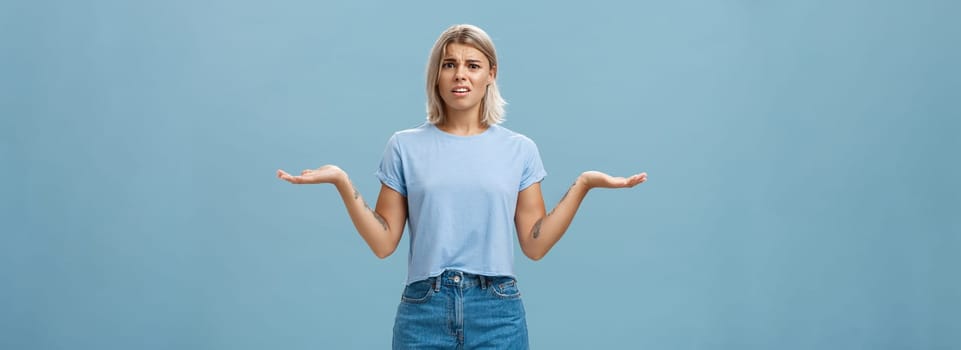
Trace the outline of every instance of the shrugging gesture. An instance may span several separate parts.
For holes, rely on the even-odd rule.
[[[382,186],[375,209],[370,208],[358,191],[351,182],[347,173],[335,165],[325,165],[319,168],[303,170],[299,176],[293,176],[283,170],[277,170],[277,177],[293,184],[313,184],[330,183],[335,185],[343,201],[354,226],[378,258],[385,258],[395,251],[401,238],[407,218],[407,203],[405,198],[394,190],[386,186]]]
[[[524,254],[533,260],[540,260],[564,234],[569,226],[582,201],[591,188],[630,188],[647,181],[647,174],[643,172],[629,177],[614,177],[598,171],[588,171],[581,174],[574,182],[552,211],[545,214],[545,207],[539,183],[531,186],[519,193],[515,219],[515,223],[519,241]]]

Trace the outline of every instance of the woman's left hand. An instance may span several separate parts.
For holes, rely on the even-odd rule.
[[[646,181],[647,177],[646,171],[644,172],[627,177],[614,177],[599,171],[588,171],[581,174],[580,179],[582,181],[590,188],[630,188]]]

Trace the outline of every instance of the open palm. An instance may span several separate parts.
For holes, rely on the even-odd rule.
[[[342,169],[334,165],[325,165],[319,168],[303,170],[299,176],[294,176],[280,169],[277,172],[277,177],[294,184],[309,184],[330,183],[334,183],[343,178],[346,174]]]
[[[627,177],[616,177],[597,171],[587,171],[582,174],[582,176],[590,188],[630,188],[646,181],[647,177],[646,171],[644,172]]]

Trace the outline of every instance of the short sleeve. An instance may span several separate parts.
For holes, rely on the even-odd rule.
[[[395,133],[388,141],[379,167],[375,174],[381,182],[398,192],[402,195],[406,197],[407,193],[406,183],[403,170],[403,165],[401,149],[397,137]]]
[[[520,185],[518,191],[522,191],[528,187],[534,184],[542,181],[547,174],[542,162],[537,146],[533,141],[528,139],[523,150],[527,153],[526,160],[523,171]]]

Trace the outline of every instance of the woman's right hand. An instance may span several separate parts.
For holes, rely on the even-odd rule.
[[[324,165],[319,168],[303,170],[299,176],[293,176],[283,170],[278,169],[277,173],[277,177],[293,184],[308,184],[331,183],[336,184],[341,181],[346,181],[348,175],[342,169],[334,165]]]

